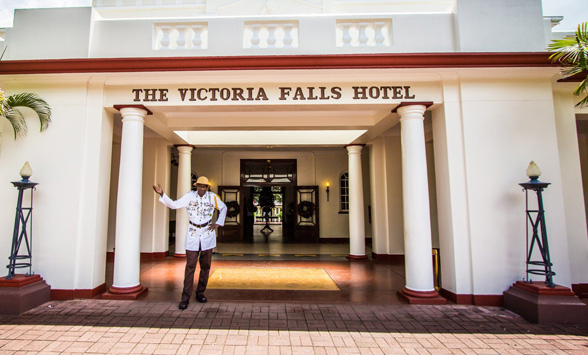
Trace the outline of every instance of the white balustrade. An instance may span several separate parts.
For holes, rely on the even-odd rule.
[[[298,48],[298,21],[273,21],[271,22],[245,22],[243,38],[243,48]]]
[[[208,27],[207,23],[198,22],[200,23],[176,23],[154,24],[154,39],[153,48],[156,50],[175,50],[198,49],[208,49]]]
[[[386,46],[390,46],[392,41],[392,24],[390,19],[351,19],[347,20],[337,20],[336,37],[336,47],[365,47]]]

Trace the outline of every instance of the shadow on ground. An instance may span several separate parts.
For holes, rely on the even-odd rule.
[[[133,327],[197,329],[227,329],[352,332],[419,333],[486,334],[556,334],[588,336],[588,326],[560,325],[543,325],[530,323],[512,312],[499,307],[486,307],[455,305],[437,306],[395,305],[369,305],[266,303],[211,302],[204,304],[192,302],[186,311],[178,311],[176,302],[146,302],[95,300],[51,301],[19,316],[0,316],[0,324],[15,325],[47,325],[113,327]]]

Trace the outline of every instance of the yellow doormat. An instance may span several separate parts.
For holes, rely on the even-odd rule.
[[[238,267],[234,268],[221,267],[215,269],[209,279],[208,288],[215,289],[243,289],[266,290],[332,290],[339,291],[338,287],[324,269],[320,268],[253,268],[242,268]]]

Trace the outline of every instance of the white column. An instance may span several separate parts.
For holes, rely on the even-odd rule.
[[[143,146],[144,119],[147,113],[144,109],[127,107],[120,109],[123,124],[122,129],[121,150],[116,219],[115,251],[113,286],[109,291],[113,293],[129,293],[138,291],[142,289],[139,278],[140,272],[140,245],[142,194]]]
[[[362,176],[361,151],[364,145],[350,145],[346,147],[348,154],[348,160],[349,166],[348,170],[349,182],[349,218],[350,240],[350,250],[349,259],[366,259],[365,250],[365,233],[364,210],[363,185]]]
[[[406,288],[410,291],[428,293],[435,292],[434,285],[432,263],[432,250],[427,170],[423,121],[426,105],[411,105],[402,107],[397,110],[400,116],[401,128],[402,156],[403,213],[404,217],[405,272],[406,280]]]
[[[194,147],[190,146],[178,146],[177,148],[179,152],[178,176],[177,187],[177,197],[178,199],[191,190],[191,153]],[[186,209],[184,208],[176,210],[175,239],[175,248],[174,257],[185,257],[186,253],[185,246],[185,237],[188,229],[189,219]]]

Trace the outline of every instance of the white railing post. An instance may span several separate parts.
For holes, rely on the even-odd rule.
[[[187,26],[181,25],[175,27],[178,32],[178,37],[176,41],[177,47],[176,45],[176,49],[185,49],[186,47],[186,38],[185,34]]]
[[[294,25],[290,23],[283,24],[284,36],[283,40],[284,44],[284,48],[291,48],[293,43],[292,32]]]
[[[255,25],[251,25],[250,27],[252,31],[251,46],[251,48],[259,48],[260,40],[259,34],[260,28],[261,26],[258,24],[253,24]]]
[[[169,26],[160,26],[160,30],[162,31],[162,37],[160,41],[160,49],[165,50],[170,49],[170,35],[171,27]]]
[[[202,25],[192,25],[193,38],[192,39],[192,47],[198,49],[200,49],[202,44],[202,40],[201,35],[202,37]]]
[[[368,23],[366,22],[362,22],[358,24],[359,30],[359,36],[358,38],[359,42],[359,46],[368,46],[368,42],[369,38],[366,33],[366,30],[368,26]]]

